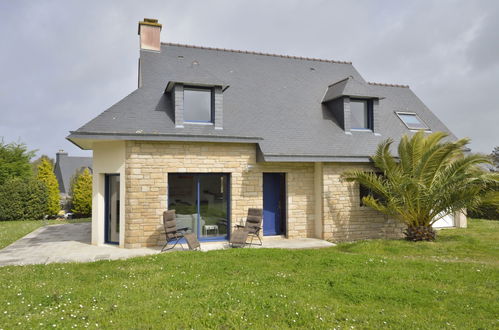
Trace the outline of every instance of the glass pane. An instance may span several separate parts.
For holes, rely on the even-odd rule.
[[[425,129],[428,127],[424,124],[423,124],[415,114],[402,114],[398,113],[399,116],[408,128],[413,129]]]
[[[168,192],[169,190],[168,198],[168,209],[172,209],[176,210],[176,216],[177,228],[189,228],[193,233],[198,233],[197,218],[197,179],[195,175],[189,174],[169,174],[168,179]]]
[[[203,122],[212,122],[211,109],[211,90],[207,89],[184,89],[184,121]]]
[[[350,103],[351,128],[359,128],[364,129],[369,128],[368,119],[368,112],[367,101],[351,100]]]
[[[107,235],[108,242],[119,243],[119,224],[120,212],[120,175],[109,175],[108,178],[108,223],[107,228],[108,232]]]
[[[228,219],[227,208],[228,204],[227,183],[227,175],[223,174],[204,174],[200,176],[200,187],[199,191],[200,201],[200,218],[201,238],[223,236],[227,236],[228,224]]]

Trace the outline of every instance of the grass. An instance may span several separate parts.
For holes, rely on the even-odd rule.
[[[43,226],[47,225],[67,223],[73,223],[90,221],[90,218],[80,218],[82,219],[62,220],[34,220],[12,221],[0,221],[0,249],[5,247],[36,229]]]
[[[332,248],[313,250],[239,249],[206,252],[176,252],[119,261],[105,261],[83,264],[61,264],[0,267],[0,328],[31,328],[35,327],[78,328],[258,328],[390,328],[489,329],[498,327],[499,293],[499,260],[498,255],[499,221],[472,220],[469,229],[440,230],[437,243],[376,240],[342,244]]]

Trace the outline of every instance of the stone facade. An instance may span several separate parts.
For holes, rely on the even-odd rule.
[[[353,183],[346,183],[339,179],[343,171],[359,165],[325,163],[321,167],[323,182],[317,180],[317,168],[314,163],[264,163],[256,161],[256,149],[254,144],[182,142],[161,142],[127,141],[125,159],[125,206],[124,247],[131,248],[157,245],[164,242],[161,213],[168,208],[168,173],[229,173],[231,180],[231,226],[247,215],[248,208],[253,207],[263,208],[263,173],[268,172],[286,173],[287,219],[286,234],[287,238],[310,237],[318,237],[336,241],[380,237],[399,237],[401,227],[377,212],[367,208],[358,206],[359,201],[358,190]],[[322,187],[322,198],[314,188],[319,182]],[[319,233],[315,222],[322,220]],[[321,214],[317,215],[317,210],[322,210]]]
[[[401,238],[404,227],[401,223],[377,211],[365,206],[360,206],[359,184],[352,182],[347,182],[341,179],[342,173],[353,168],[358,168],[367,171],[372,171],[372,167],[365,165],[342,163],[325,163],[323,166],[323,203],[324,239],[328,239],[334,241],[348,241],[373,238]]]
[[[190,143],[178,142],[142,142],[128,141],[126,145],[125,178],[126,189],[125,212],[125,247],[132,248],[162,244],[164,238],[161,217],[163,211],[167,209],[168,189],[168,173],[231,173],[231,224],[239,223],[240,219],[246,216],[248,208],[253,207],[262,208],[263,200],[263,172],[286,172],[287,194],[287,237],[312,237],[314,229],[314,163],[256,163],[256,147],[251,144]]]

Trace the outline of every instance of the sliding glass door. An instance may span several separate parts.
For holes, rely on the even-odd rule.
[[[200,240],[219,240],[226,239],[229,231],[229,174],[210,173],[208,174],[172,173],[168,175],[168,208],[176,210],[177,227],[180,228],[186,227],[197,235]]]

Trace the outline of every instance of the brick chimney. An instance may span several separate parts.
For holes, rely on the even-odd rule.
[[[138,29],[138,33],[140,37],[140,49],[158,51],[160,51],[160,32],[162,28],[162,25],[158,23],[157,19],[144,18],[144,21],[139,21]]]

